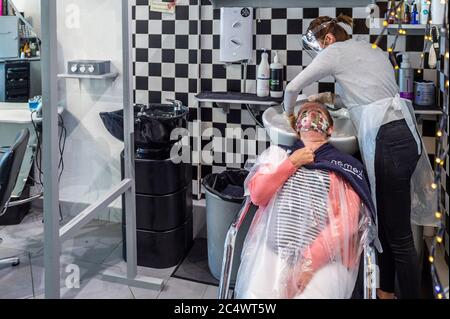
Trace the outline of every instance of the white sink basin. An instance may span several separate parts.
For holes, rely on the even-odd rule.
[[[334,120],[334,131],[329,140],[330,144],[331,144],[341,151],[351,155],[355,154],[358,150],[358,144],[356,130],[350,119],[348,111],[344,108],[339,110],[330,112]],[[284,145],[291,146],[298,138],[296,132],[290,127],[283,112],[281,104],[277,106],[273,107],[266,110],[263,115],[263,123],[273,145]],[[295,115],[300,107],[301,106],[296,106]]]

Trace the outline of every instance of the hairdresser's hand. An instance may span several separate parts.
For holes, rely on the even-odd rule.
[[[330,92],[324,92],[326,93],[321,93],[314,95],[310,96],[308,99],[309,102],[318,102],[323,104],[327,104],[334,105],[336,101],[335,94],[334,94]]]
[[[292,129],[296,130],[296,118],[294,114],[289,115],[285,113],[285,115],[289,124]]]
[[[314,153],[311,149],[307,148],[303,148],[294,152],[289,158],[293,165],[297,167],[298,168],[305,165],[310,164],[314,162]]]

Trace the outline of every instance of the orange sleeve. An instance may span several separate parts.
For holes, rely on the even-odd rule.
[[[276,193],[289,177],[295,173],[297,169],[292,163],[289,159],[285,159],[272,173],[264,173],[264,174],[259,171],[256,173],[250,181],[248,187],[249,187],[250,197],[253,203],[258,206],[266,206],[270,201],[274,194]]]
[[[334,255],[340,254],[344,264],[349,264],[349,259],[352,255],[351,237],[358,232],[358,224],[361,205],[360,199],[358,195],[346,182],[344,192],[341,188],[343,184],[341,178],[334,173],[330,173],[330,180],[329,203],[329,223],[327,226],[310,246],[304,251],[303,256],[311,262],[311,267],[314,272],[332,260]],[[342,205],[342,201],[345,201],[346,205]]]

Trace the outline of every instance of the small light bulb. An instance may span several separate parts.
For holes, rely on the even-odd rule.
[[[432,183],[431,186],[431,188],[435,190],[436,188],[437,190],[437,184],[436,183]]]
[[[431,3],[431,1],[427,1],[427,5],[430,5]]]
[[[397,65],[395,65],[395,69],[398,70],[399,68],[399,66]]]
[[[388,26],[388,21],[384,20],[383,22],[383,26]]]
[[[391,11],[390,15],[393,16],[395,15],[395,12],[393,11]]]
[[[424,58],[424,53],[421,53],[421,58]]]
[[[440,129],[437,133],[438,138],[439,137],[442,137],[443,135],[442,131]]]
[[[443,299],[443,295],[440,293],[438,294],[437,295],[438,300],[439,299]]]
[[[441,160],[440,165],[441,166],[445,165],[444,164],[444,160]]]
[[[429,20],[429,24],[432,24],[432,20]]]
[[[442,243],[443,239],[442,237],[437,237],[436,240],[438,243]]]
[[[442,215],[440,212],[436,212],[435,215],[435,216],[437,219],[441,219]]]
[[[437,164],[440,164],[441,160],[440,158],[436,158],[436,160],[435,160]]]
[[[445,83],[445,87],[448,88],[449,86],[449,81],[448,79]]]
[[[449,54],[448,50],[445,54],[445,58],[448,59],[449,59]]]
[[[373,49],[376,49],[378,47],[376,43],[373,43],[372,46]]]
[[[390,48],[388,48],[388,52],[391,52],[389,53],[393,52],[393,50],[390,46]]]
[[[429,259],[428,259],[430,263],[433,263],[434,261],[434,257],[433,256],[429,256]]]

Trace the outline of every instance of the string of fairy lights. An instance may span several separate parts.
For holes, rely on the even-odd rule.
[[[437,299],[444,299],[448,298],[448,287],[443,287],[438,275],[435,263],[437,250],[438,246],[443,244],[443,240],[445,232],[444,214],[440,210],[442,197],[441,192],[437,189],[442,177],[445,160],[448,154],[448,143],[444,147],[445,128],[449,118],[448,114],[449,80],[446,80],[444,84],[443,99],[444,103],[441,117],[440,115],[439,125],[436,133],[437,145],[436,162],[434,172],[434,181],[430,186],[436,192],[438,205],[438,210],[434,213],[439,225],[438,229],[432,243],[428,259],[430,263],[432,281],[433,283],[433,293]],[[383,37],[389,26],[388,18],[398,23],[398,29],[393,42],[387,49],[390,59],[396,70],[400,69],[399,68],[394,52],[399,37],[408,34],[402,24],[402,20],[400,15],[402,8],[407,0],[403,0],[394,5],[391,5],[383,22],[383,27],[378,37],[372,45],[374,49],[378,48]],[[417,71],[418,74],[423,73],[425,53],[433,41],[432,30],[433,23],[432,18],[432,12],[429,12],[428,19],[425,28],[425,33],[423,50],[420,56],[421,58],[420,67]],[[445,36],[449,40],[449,33],[448,16],[445,14],[445,20],[440,32],[441,36]],[[435,1],[441,1],[445,6],[444,12],[448,12],[448,0],[432,0]],[[445,61],[448,66],[449,59],[448,44],[446,50],[444,57]],[[427,1],[427,5],[431,7],[431,1]],[[395,1],[390,3],[396,3]]]
[[[444,147],[445,129],[449,119],[448,105],[449,97],[449,79],[444,82],[443,99],[443,107],[436,134],[437,144],[436,163],[434,171],[434,181],[430,186],[436,193],[438,211],[434,213],[439,225],[431,246],[428,259],[430,263],[431,274],[433,286],[433,293],[437,299],[448,299],[449,287],[443,287],[438,275],[435,263],[438,246],[442,245],[445,232],[445,228],[444,215],[441,211],[442,195],[438,188],[442,177],[444,164],[449,151],[448,143]],[[380,33],[372,45],[373,48],[378,48],[385,33],[389,27],[389,23],[388,19],[393,19],[398,26],[398,30],[393,42],[387,49],[390,59],[397,71],[399,68],[394,52],[399,37],[407,35],[407,31],[403,26],[400,14],[402,8],[405,4],[406,0],[400,0],[397,4],[390,7],[387,13],[386,18],[383,22],[383,27]],[[425,52],[433,42],[432,28],[433,26],[432,15],[432,11],[430,10],[425,28],[424,45],[421,55],[421,59],[420,68],[416,70],[419,75],[424,67]],[[449,39],[449,27],[447,14],[445,14],[444,23],[440,31],[440,35]],[[433,1],[439,1],[445,5],[444,12],[448,13],[448,0],[432,0]],[[445,63],[448,67],[449,59],[448,45],[444,55]],[[431,0],[429,0],[427,4],[431,9]]]

